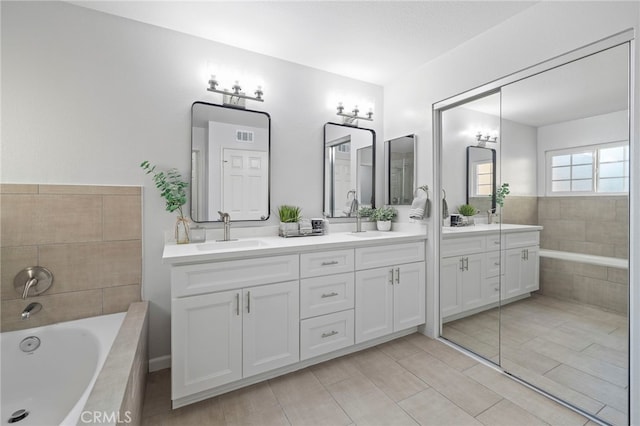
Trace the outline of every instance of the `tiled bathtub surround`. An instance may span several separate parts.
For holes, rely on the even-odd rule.
[[[130,303],[139,301],[142,271],[141,216],[141,187],[62,185],[1,184],[0,191],[1,299],[2,303],[1,322],[2,332],[104,314],[126,311]],[[54,275],[54,285],[43,295],[22,300],[13,287],[14,276],[23,268],[37,265],[48,268]],[[24,322],[19,315],[27,304],[38,301],[43,305],[43,310]]]

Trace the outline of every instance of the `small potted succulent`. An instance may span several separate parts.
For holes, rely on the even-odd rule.
[[[173,168],[166,171],[156,171],[156,166],[152,166],[148,161],[144,161],[139,165],[146,173],[153,175],[153,180],[161,195],[166,201],[166,210],[170,212],[178,212],[175,230],[175,236],[177,244],[185,244],[190,242],[190,220],[183,214],[182,206],[186,204],[187,198],[186,189],[189,185],[187,181],[183,181],[181,176],[177,169]]]
[[[373,210],[369,218],[376,221],[376,226],[379,231],[389,231],[391,228],[391,221],[397,214],[396,208],[391,207],[380,207]]]
[[[298,223],[302,217],[301,212],[301,208],[296,206],[286,205],[282,205],[278,207],[278,212],[280,220],[280,236],[286,236],[298,233]]]

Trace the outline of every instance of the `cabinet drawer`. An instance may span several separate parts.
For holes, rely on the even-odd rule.
[[[483,266],[484,272],[483,274],[485,278],[498,277],[501,273],[501,251],[494,251],[492,252],[488,252],[484,255],[484,259]]]
[[[354,310],[348,310],[336,313],[308,319],[302,320],[300,326],[300,356],[301,360],[307,359],[339,349],[349,346],[354,344]]]
[[[484,238],[486,238],[486,249],[487,251],[491,251],[500,250],[501,248],[501,237],[499,232],[495,234],[488,235]]]
[[[461,237],[442,240],[441,247],[441,257],[447,257],[472,254],[486,251],[486,236],[475,236],[473,237]]]
[[[287,255],[283,256],[268,257],[202,264],[176,266],[171,269],[172,294],[173,298],[207,293],[244,287],[285,281],[298,280],[299,274],[299,255]]]
[[[300,282],[300,308],[301,318],[307,318],[336,312],[354,308],[354,272],[349,273],[302,279]]]
[[[532,246],[539,245],[539,231],[532,231],[528,232],[506,233],[506,249],[521,247]]]
[[[352,272],[354,269],[354,252],[352,248],[345,250],[337,250],[313,253],[305,253],[300,255],[300,272],[302,278],[319,276],[331,274],[336,274],[346,272]]]
[[[371,247],[359,248],[355,249],[355,264],[356,270],[367,269],[421,261],[425,260],[425,246],[424,242],[417,242],[413,243],[409,243],[389,245],[383,245]]]

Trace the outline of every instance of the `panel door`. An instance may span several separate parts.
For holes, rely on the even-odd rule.
[[[172,339],[172,399],[176,399],[234,381],[242,378],[242,313],[239,305],[241,292],[236,290],[176,299],[172,299],[172,319],[171,323]]]
[[[393,279],[391,266],[356,272],[355,281],[355,341],[358,343],[389,334],[393,332]]]
[[[539,290],[539,246],[533,246],[525,248],[525,258],[522,262],[521,273],[520,275],[521,285],[523,292],[530,292]]]
[[[417,262],[415,263],[402,265],[396,268],[396,274],[394,288],[394,332],[425,323],[425,262]]]
[[[299,287],[298,280],[288,282],[248,288],[243,290],[243,372],[243,376],[247,377],[297,362],[299,358]]]
[[[260,219],[261,215],[267,209],[269,181],[268,162],[268,153],[264,151],[225,149],[223,151],[223,178],[222,211],[229,213],[233,220],[253,220]]]
[[[512,249],[506,250],[505,261],[505,274],[502,287],[503,299],[506,299],[520,295],[523,291],[521,285],[521,265],[523,256],[523,249],[519,248]]]

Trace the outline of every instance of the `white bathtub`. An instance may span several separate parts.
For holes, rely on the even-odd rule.
[[[76,425],[95,381],[103,365],[126,314],[125,312],[66,322],[18,331],[1,333],[0,337],[1,357],[1,397],[0,401],[2,425],[26,426],[59,425]],[[30,352],[23,352],[20,348],[20,342],[31,335],[40,339],[40,347]],[[18,410],[25,410],[30,413],[23,419],[17,422],[9,423],[10,416]]]

